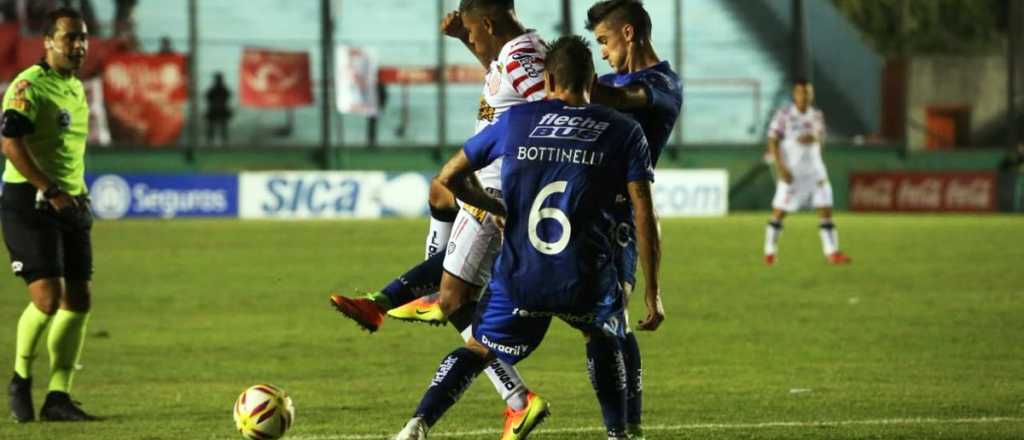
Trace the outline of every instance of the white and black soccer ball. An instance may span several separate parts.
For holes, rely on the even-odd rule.
[[[251,440],[276,440],[282,438],[291,426],[294,419],[294,407],[291,399],[283,389],[267,384],[260,384],[250,387],[241,393],[234,406],[233,416],[236,426],[244,438]]]

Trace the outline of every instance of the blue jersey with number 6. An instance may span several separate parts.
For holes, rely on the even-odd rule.
[[[646,139],[639,125],[616,111],[597,105],[574,107],[560,100],[547,100],[513,106],[492,125],[468,141],[463,148],[475,170],[502,159],[502,194],[508,213],[501,252],[494,266],[492,285],[508,293],[519,310],[530,312],[585,313],[618,287],[618,275],[614,263],[614,203],[616,194],[621,194],[629,181],[653,181],[653,169]]]

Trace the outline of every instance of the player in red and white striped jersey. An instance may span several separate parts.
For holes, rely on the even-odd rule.
[[[356,299],[333,294],[332,301],[337,309],[370,331],[378,329],[384,313],[399,319],[442,323],[449,320],[467,339],[472,334],[470,326],[480,292],[490,279],[492,265],[501,246],[501,230],[489,214],[472,206],[457,202],[450,192],[437,182],[432,182],[430,194],[431,223],[426,242],[427,260],[382,290]],[[496,121],[500,115],[514,105],[543,99],[546,95],[543,74],[547,47],[537,34],[520,24],[514,9],[514,0],[462,0],[459,9],[448,14],[441,24],[441,31],[451,37],[461,40],[488,70],[480,98],[475,132],[479,132]],[[484,370],[508,406],[502,439],[514,440],[525,437],[548,413],[548,403],[538,395],[529,392],[514,366],[495,360]],[[476,178],[484,189],[500,196],[501,186],[501,159],[476,172]],[[407,302],[408,295],[438,281],[430,279],[431,268],[439,272],[436,261],[440,257],[444,258],[438,294]],[[397,438],[419,439],[416,426],[404,430]]]
[[[503,44],[497,55],[489,64],[480,102],[475,133],[478,133],[491,124],[512,105],[539,100],[546,96],[543,76],[546,45],[534,31],[524,29],[521,34]],[[476,173],[483,187],[500,190],[500,159]],[[463,17],[463,24],[466,28],[477,27],[477,33],[486,33],[486,18],[481,19],[470,15]]]
[[[777,110],[769,127],[768,151],[775,164],[777,172],[777,186],[772,205],[773,209],[772,218],[766,229],[764,260],[769,266],[776,262],[777,242],[782,230],[782,223],[786,213],[798,210],[803,206],[810,205],[817,209],[821,218],[820,235],[824,254],[830,264],[844,264],[852,261],[838,248],[838,234],[832,219],[832,190],[822,156],[822,145],[826,131],[823,113],[813,105],[814,97],[814,86],[805,80],[797,80],[793,88],[793,102]]]
[[[534,31],[529,30],[518,21],[512,0],[462,0],[459,10],[448,14],[442,24],[442,32],[463,42],[487,69],[477,115],[476,134],[492,124],[513,105],[540,100],[546,96],[543,72],[547,46]],[[489,214],[475,207],[456,202],[447,189],[435,182],[431,186],[430,206],[432,215],[427,249],[447,250],[443,264],[444,270],[437,298],[425,297],[393,310],[388,314],[401,319],[420,319],[424,312],[439,303],[444,314],[466,338],[471,335],[470,320],[480,292],[490,279],[492,265],[501,246],[501,231]],[[529,391],[514,366],[496,360],[484,371],[508,405],[503,439],[514,439],[526,436],[547,414],[548,402]],[[485,190],[499,195],[501,191],[501,158],[475,173],[478,181]],[[445,218],[434,215],[453,208],[458,210],[453,223],[443,224]]]

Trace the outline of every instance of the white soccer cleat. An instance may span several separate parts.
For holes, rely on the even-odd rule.
[[[413,417],[393,439],[394,440],[426,440],[428,427],[422,417]]]

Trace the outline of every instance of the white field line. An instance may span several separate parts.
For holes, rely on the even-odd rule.
[[[671,425],[652,425],[643,427],[648,432],[671,432],[713,430],[733,430],[779,428],[804,428],[858,426],[926,425],[953,424],[978,424],[1019,423],[1024,422],[1024,417],[982,417],[978,418],[906,418],[828,421],[796,421],[786,422],[782,421],[753,423],[706,423]],[[379,440],[389,438],[389,434],[354,434],[320,435],[286,437],[291,440]],[[604,432],[604,427],[594,427],[538,429],[531,435],[540,436],[563,434],[598,433]],[[502,434],[498,429],[445,432],[441,431],[430,434],[430,438],[458,438],[491,435],[496,436]]]

